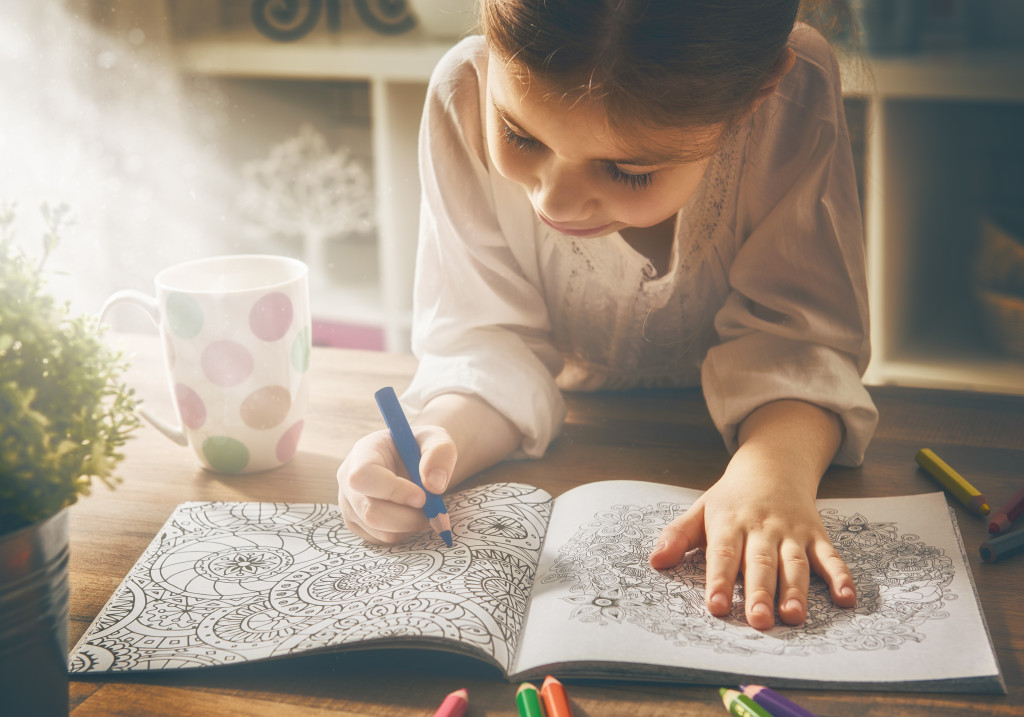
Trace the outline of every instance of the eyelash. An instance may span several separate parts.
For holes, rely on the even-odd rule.
[[[654,178],[654,172],[635,174],[624,172],[611,163],[605,165],[610,178],[614,181],[628,186],[635,191],[644,190],[650,186]],[[509,125],[502,123],[502,135],[505,142],[521,151],[536,149],[540,144],[534,139],[518,134]]]
[[[639,191],[645,189],[650,186],[654,178],[653,172],[638,174],[625,173],[613,164],[607,164],[607,169],[612,179],[617,182],[628,185],[631,189]]]
[[[531,138],[523,136],[514,131],[508,124],[502,123],[502,130],[504,141],[519,150],[528,150],[537,147],[539,143],[535,140]]]

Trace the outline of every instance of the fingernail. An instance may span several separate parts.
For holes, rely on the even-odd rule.
[[[446,472],[441,469],[432,469],[427,475],[425,481],[425,488],[433,493],[441,493],[444,489],[447,483],[448,477]]]
[[[726,611],[729,607],[729,602],[725,594],[717,592],[712,595],[708,601],[711,607],[719,611]]]
[[[657,543],[651,552],[652,557],[653,556],[663,551],[667,546],[667,541],[662,540],[657,542]]]
[[[772,612],[771,608],[767,604],[763,603],[755,603],[752,607],[751,611],[753,615],[758,616],[764,616],[766,617],[771,616]]]
[[[786,602],[785,607],[786,610],[792,612],[799,612],[803,610],[803,605],[798,599],[792,598]]]
[[[840,591],[840,596],[847,599],[851,599],[855,596],[855,592],[852,587],[848,586],[844,586]]]

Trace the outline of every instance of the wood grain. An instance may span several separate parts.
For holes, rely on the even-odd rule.
[[[101,486],[71,509],[70,639],[73,646],[178,503],[190,500],[336,502],[336,467],[357,438],[383,426],[372,393],[386,384],[402,391],[416,366],[411,356],[318,347],[312,356],[313,386],[309,417],[298,455],[281,469],[251,476],[222,476],[201,470],[190,453],[145,425],[130,442],[120,471],[124,482],[112,491]],[[160,715],[187,717],[206,715],[346,715],[429,716],[448,692],[465,686],[471,695],[468,716],[515,715],[514,687],[492,669],[460,656],[397,650],[380,653],[306,656],[259,664],[176,673],[110,677],[73,677],[70,692],[73,716]],[[650,480],[706,489],[718,478],[729,459],[697,389],[571,395],[565,432],[541,461],[503,463],[471,479],[469,485],[508,480],[535,484],[556,495],[584,481],[620,478]],[[820,489],[822,498],[910,494],[937,491],[936,484],[915,465],[914,453],[929,446],[976,485],[996,505],[1010,496],[1024,481],[1024,397],[881,387],[871,389],[882,418],[863,467],[829,469]],[[998,657],[1010,690],[1007,696],[946,695],[936,696],[879,692],[783,691],[816,713],[833,717],[873,715],[1024,715],[1024,557],[991,565],[982,563],[976,549],[987,534],[987,522],[957,506],[956,513]],[[709,687],[566,681],[575,712],[579,717],[620,715],[660,717],[724,713],[716,689]],[[146,336],[117,337],[135,358],[129,379],[152,411],[172,415],[157,339]]]

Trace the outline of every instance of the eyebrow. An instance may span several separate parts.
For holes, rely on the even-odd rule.
[[[680,163],[684,161],[683,156],[667,153],[663,155],[654,155],[643,157],[638,156],[627,158],[607,158],[593,160],[613,164],[646,167]],[[497,102],[492,102],[496,111],[503,121],[519,130],[531,139],[540,142],[531,133],[524,129],[520,123],[515,119],[506,107]]]

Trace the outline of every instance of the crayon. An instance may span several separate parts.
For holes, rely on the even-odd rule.
[[[813,713],[768,687],[757,685],[740,685],[742,692],[768,711],[774,717],[817,717]]]
[[[528,682],[521,684],[517,691],[516,700],[519,717],[544,717],[544,713],[542,708],[539,694],[537,688],[532,684]]]
[[[546,713],[546,717],[572,717],[572,713],[566,692],[561,682],[551,675],[545,677],[540,692]]]
[[[467,709],[468,703],[468,691],[465,688],[449,693],[445,698],[434,714],[434,717],[463,717]]]
[[[951,493],[960,502],[970,511],[979,515],[986,515],[990,512],[990,508],[985,498],[978,490],[934,453],[929,449],[925,448],[918,451],[915,457],[918,464],[930,475]]]
[[[1023,486],[1015,492],[1012,497],[996,510],[992,515],[988,530],[992,534],[997,534],[1009,530],[1010,526],[1024,511],[1024,486]]]
[[[719,692],[722,698],[723,703],[728,711],[735,717],[774,717],[766,710],[749,697],[736,690],[724,688],[720,688]]]
[[[426,493],[426,500],[423,509],[429,523],[449,548],[453,545],[450,521],[446,507],[441,497],[428,491],[423,487],[419,469],[421,452],[393,388],[385,387],[375,392],[375,399],[396,446],[402,461],[412,481]]]
[[[987,563],[992,563],[1011,556],[1024,552],[1024,528],[994,537],[982,543],[979,549],[982,560]]]

